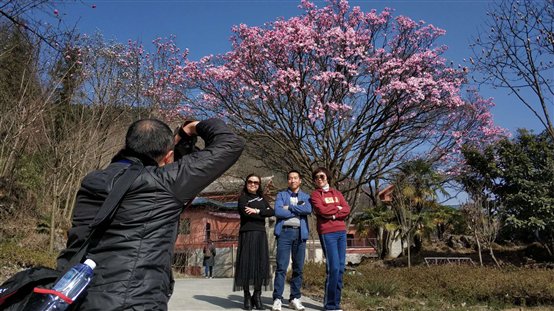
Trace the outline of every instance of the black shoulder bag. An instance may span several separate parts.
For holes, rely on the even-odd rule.
[[[106,227],[105,225],[112,220],[116,212],[123,197],[133,183],[143,170],[144,166],[140,163],[133,162],[116,182],[90,225],[91,231],[80,249],[71,258],[63,271],[53,269],[45,267],[34,267],[21,271],[17,273],[0,285],[0,310],[21,310],[32,296],[34,287],[50,287],[70,269],[75,265],[81,262],[87,253],[89,248],[92,237],[101,236]]]

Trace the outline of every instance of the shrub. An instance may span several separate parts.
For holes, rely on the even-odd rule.
[[[57,253],[54,254],[44,250],[30,247],[23,247],[13,242],[2,242],[0,245],[0,284],[20,270],[33,266],[44,266],[53,268],[56,264],[56,257]]]
[[[14,264],[23,267],[38,266],[55,267],[56,262],[57,252],[53,253],[44,250],[18,246],[16,243],[10,242],[0,243],[0,262]]]
[[[323,288],[324,286],[326,273],[325,270],[325,265],[321,263],[306,262],[304,266],[303,273],[303,286],[307,288]]]
[[[511,267],[506,269],[466,266],[449,265],[428,267],[420,266],[409,268],[390,268],[378,266],[369,263],[360,266],[345,274],[343,297],[358,310],[369,310],[381,307],[386,309],[401,310],[409,306],[409,309],[420,310],[454,309],[465,310],[471,306],[479,306],[486,305],[492,308],[503,306],[545,306],[554,304],[554,269],[535,269]],[[310,291],[323,293],[323,288],[325,277],[325,265],[310,264],[304,274],[305,280],[304,284]]]

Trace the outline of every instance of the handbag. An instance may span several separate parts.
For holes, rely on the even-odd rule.
[[[38,286],[49,286],[53,285],[60,275],[61,272],[57,270],[45,267],[32,267],[17,273],[4,282],[0,287],[0,310],[19,310],[24,307],[32,295],[34,288]]]
[[[93,221],[89,226],[91,230],[85,241],[79,250],[70,259],[65,269],[61,271],[45,267],[32,267],[19,272],[14,275],[0,285],[0,310],[22,310],[32,296],[35,287],[50,287],[54,284],[70,269],[75,265],[81,262],[87,253],[92,239],[100,237],[107,226],[104,225],[112,220],[124,195],[142,171],[144,167],[141,162],[133,162],[126,170],[124,174],[119,178],[103,203],[96,215]]]

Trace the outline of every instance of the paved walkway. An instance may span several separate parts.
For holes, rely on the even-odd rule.
[[[174,292],[169,302],[169,311],[192,310],[230,310],[235,311],[242,310],[243,300],[243,292],[232,292],[232,285],[233,279],[229,278],[216,278],[212,279],[198,278],[190,278],[186,279],[177,279],[175,285]],[[322,304],[306,297],[302,297],[303,304],[306,308],[306,311],[322,310]],[[262,301],[267,311],[271,310],[272,300],[272,291],[266,291],[262,293]],[[289,287],[287,283],[285,287],[283,311],[291,310],[288,306]]]

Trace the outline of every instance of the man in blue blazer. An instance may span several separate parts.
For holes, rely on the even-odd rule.
[[[307,217],[312,211],[309,194],[300,190],[300,186],[302,181],[301,175],[297,170],[292,170],[287,173],[288,183],[288,188],[278,193],[275,202],[275,215],[277,219],[274,232],[277,244],[276,265],[273,296],[274,302],[272,308],[273,311],[281,311],[286,274],[290,259],[292,257],[292,277],[290,283],[290,288],[289,307],[294,310],[303,310],[305,309],[301,302],[301,290],[303,275],[303,270],[306,248],[306,243],[309,233]]]

